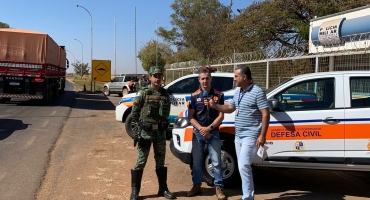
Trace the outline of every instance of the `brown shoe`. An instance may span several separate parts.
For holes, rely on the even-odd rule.
[[[187,194],[186,196],[189,197],[193,197],[198,195],[202,193],[201,190],[201,184],[194,184],[192,188]]]
[[[225,200],[226,198],[223,192],[223,188],[219,187],[221,186],[216,186],[215,188],[216,192],[216,196],[218,199],[219,200]]]

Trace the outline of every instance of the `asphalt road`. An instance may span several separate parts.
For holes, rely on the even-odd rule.
[[[74,87],[71,83],[67,82],[65,93],[44,107],[35,101],[27,101],[20,99],[13,99],[9,102],[0,104],[0,199],[4,200],[9,199],[15,200],[34,199],[34,196],[42,181],[49,158],[49,154],[58,138],[64,124],[71,110],[71,106],[75,96]]]

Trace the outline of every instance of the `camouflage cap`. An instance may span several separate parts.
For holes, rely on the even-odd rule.
[[[157,66],[152,66],[149,71],[149,75],[150,74],[162,73],[161,74],[163,73],[161,67]]]

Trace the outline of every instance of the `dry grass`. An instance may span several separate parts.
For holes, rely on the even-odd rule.
[[[105,82],[95,82],[95,88],[90,87],[92,86],[90,85],[94,86],[94,82],[91,84],[91,80],[90,77],[83,77],[82,79],[78,76],[75,76],[71,77],[66,77],[66,79],[74,83],[79,91],[84,91],[84,85],[86,89],[86,91],[91,92],[102,92],[102,89]]]

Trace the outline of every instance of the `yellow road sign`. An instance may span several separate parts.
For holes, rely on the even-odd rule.
[[[109,60],[93,60],[92,63],[92,80],[94,81],[109,82],[111,79],[111,61]]]

